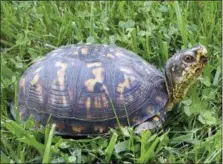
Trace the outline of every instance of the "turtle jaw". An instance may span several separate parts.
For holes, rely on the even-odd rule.
[[[169,97],[169,101],[167,105],[167,110],[171,110],[172,106],[182,100],[183,98],[186,94],[187,93],[188,89],[198,76],[200,76],[204,67],[207,63],[207,51],[205,47],[201,45],[202,46],[195,46],[190,49],[183,50],[177,53],[169,59],[166,65],[165,74],[166,80],[166,84],[168,91]]]

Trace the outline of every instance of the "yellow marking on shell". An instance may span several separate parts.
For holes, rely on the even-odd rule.
[[[85,104],[87,111],[87,119],[90,119],[91,118],[90,111],[91,103],[91,99],[92,98],[88,97],[85,102]]]
[[[62,98],[62,102],[65,106],[67,104],[67,100],[65,96],[63,96]]]
[[[152,116],[154,115],[154,113],[153,109],[151,105],[149,105],[146,109],[147,113]]]
[[[72,127],[72,131],[76,133],[79,133],[83,131],[84,129],[84,127],[82,126],[77,126],[73,125]]]
[[[159,121],[160,120],[159,117],[155,117],[157,116],[153,117],[154,122],[155,121]]]
[[[124,100],[124,93],[123,95],[124,91],[125,88],[130,88],[130,86],[129,77],[126,75],[124,75],[124,82],[120,83],[117,88],[117,92],[121,93],[120,94],[120,99],[123,100]]]
[[[116,56],[120,57],[124,56],[124,54],[120,52],[116,52],[115,55]]]
[[[163,101],[163,98],[160,96],[156,96],[156,101],[161,102]]]
[[[60,62],[56,62],[56,64],[54,64],[58,67],[59,65],[61,68],[61,69],[57,71],[57,76],[61,89],[63,89],[65,84],[65,73],[67,66],[67,64]]]
[[[66,105],[67,103],[66,97],[65,96],[59,97],[59,100],[57,96],[53,95],[52,94],[51,100],[52,104],[54,104],[58,103]]]
[[[36,90],[39,96],[40,103],[41,102],[43,102],[43,89],[41,85],[39,84],[36,85]]]
[[[134,116],[132,119],[132,120],[134,124],[138,124],[139,121],[138,116]]]
[[[19,87],[22,88],[25,86],[25,78],[24,77],[20,79],[19,83]]]
[[[93,92],[94,91],[94,87],[97,82],[102,83],[104,79],[104,77],[102,75],[104,70],[102,69],[104,68],[98,67],[100,68],[95,68],[92,72],[95,77],[96,78],[92,78],[86,81],[85,84],[86,87],[89,92]]]
[[[95,97],[94,100],[94,107],[98,109],[102,108],[102,106],[101,97]]]
[[[34,71],[35,74],[39,72],[42,68],[43,67],[40,67]]]
[[[62,123],[57,123],[56,125],[56,129],[61,130],[65,128],[65,125]]]
[[[85,102],[85,105],[87,109],[90,109],[91,105],[91,99],[92,98],[88,97]]]
[[[86,55],[88,52],[88,48],[85,47],[81,49],[81,53],[84,55]]]
[[[99,67],[103,64],[99,62],[95,62],[93,63],[88,63],[87,66],[89,68],[96,66],[94,67]]]
[[[76,49],[73,53],[74,55],[78,55],[78,51]]]
[[[39,78],[39,74],[35,74],[34,77],[31,82],[31,85],[34,85],[38,82]]]
[[[105,55],[107,56],[106,57],[113,59],[116,57],[109,53]]]
[[[94,131],[102,133],[105,131],[105,127],[101,126],[95,126],[94,129]]]
[[[121,67],[120,70],[121,71],[125,73],[130,74],[132,73],[132,71],[124,67]]]
[[[103,107],[106,108],[108,107],[108,101],[105,95],[102,96]]]

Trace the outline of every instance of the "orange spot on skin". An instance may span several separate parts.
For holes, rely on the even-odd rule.
[[[86,48],[82,48],[81,51],[82,54],[85,55],[88,53],[88,48],[84,47]]]
[[[83,131],[84,129],[84,127],[79,125],[80,126],[77,126],[73,125],[72,127],[72,131],[76,133],[79,133]]]

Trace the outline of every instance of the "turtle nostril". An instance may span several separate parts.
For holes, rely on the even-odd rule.
[[[208,60],[208,58],[204,56],[201,56],[200,61],[202,64],[207,64]]]
[[[198,73],[202,70],[199,68],[198,69],[197,68],[195,72]]]

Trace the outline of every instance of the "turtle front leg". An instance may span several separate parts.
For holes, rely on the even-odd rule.
[[[140,134],[142,131],[147,130],[151,130],[152,132],[156,132],[158,130],[162,127],[162,123],[163,123],[161,119],[158,117],[156,116],[151,119],[147,121],[146,121],[139,125],[135,127],[134,131],[136,134]]]

